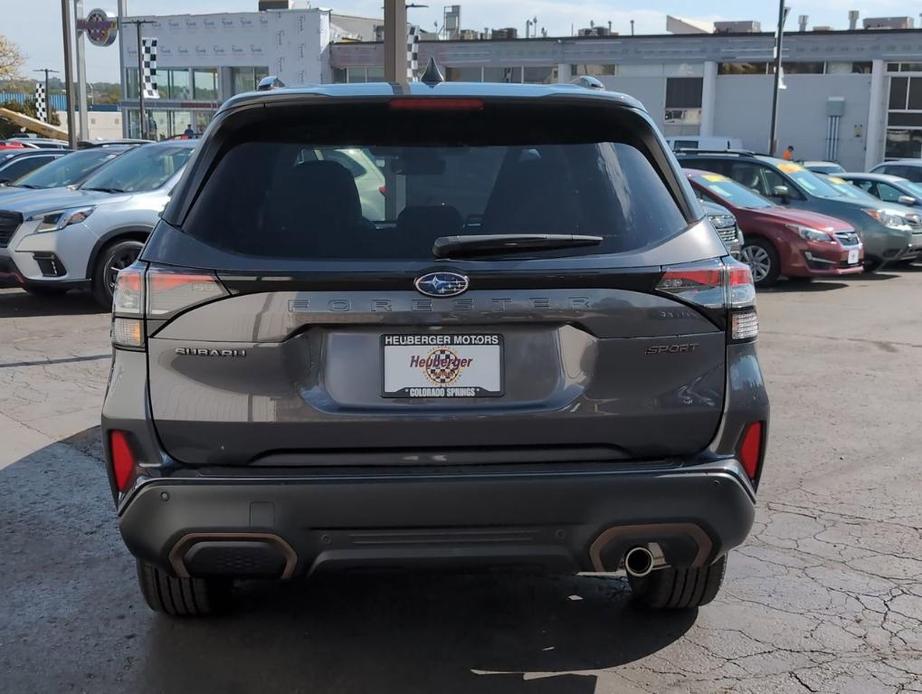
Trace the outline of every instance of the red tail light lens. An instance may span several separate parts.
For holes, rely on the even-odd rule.
[[[738,452],[739,459],[748,477],[753,481],[757,478],[762,456],[764,432],[764,426],[763,422],[753,422],[748,425],[742,436]]]
[[[483,101],[479,99],[463,98],[441,98],[423,97],[421,98],[396,98],[389,101],[389,109],[394,110],[408,110],[431,111],[447,110],[462,111],[481,111],[484,107]]]
[[[709,309],[720,309],[725,307],[726,299],[724,286],[726,275],[726,267],[719,261],[709,261],[701,264],[674,266],[667,268],[657,286],[657,290],[674,295],[687,302]]]
[[[135,457],[125,432],[115,430],[110,432],[110,452],[116,486],[119,492],[125,492],[133,478],[136,462]]]
[[[147,315],[152,318],[167,318],[183,310],[202,303],[227,296],[227,291],[213,274],[150,267],[147,272]]]

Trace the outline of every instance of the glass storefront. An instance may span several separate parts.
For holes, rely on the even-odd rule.
[[[218,98],[218,73],[217,68],[195,68],[193,71],[193,99],[197,101],[216,101]]]
[[[888,121],[885,143],[885,159],[914,158],[922,158],[922,64],[908,63],[888,64],[888,71],[901,73],[889,78]]]

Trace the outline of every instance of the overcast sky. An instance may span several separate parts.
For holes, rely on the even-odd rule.
[[[717,19],[755,19],[761,21],[764,29],[770,30],[776,20],[776,3],[768,1],[756,3],[737,0],[564,0],[462,0],[462,27],[476,29],[516,26],[523,36],[526,19],[537,16],[540,27],[546,28],[550,35],[570,35],[571,26],[588,26],[591,19],[598,24],[613,23],[613,31],[630,33],[630,19],[635,20],[636,33],[664,33],[667,14],[713,21]],[[16,42],[26,57],[24,73],[31,75],[34,69],[48,67],[61,70],[63,65],[60,0],[0,0],[0,32]],[[797,15],[808,14],[811,23],[846,29],[848,9],[860,9],[862,16],[915,16],[918,25],[921,8],[918,0],[787,0],[792,9],[789,27],[796,27]],[[258,0],[128,0],[128,11],[133,14],[165,14],[254,11]],[[118,59],[116,46],[105,49],[88,46],[87,57],[88,80],[93,81],[118,81]],[[383,0],[332,0],[328,3],[314,2],[313,6],[331,7],[341,13],[381,17]],[[410,20],[428,29],[441,19],[441,8],[447,1],[429,1],[430,8],[409,10]],[[116,0],[84,0],[87,9],[99,6],[114,12]],[[424,5],[427,0],[415,0]]]

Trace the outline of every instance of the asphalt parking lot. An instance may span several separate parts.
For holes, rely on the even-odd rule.
[[[632,608],[622,579],[374,574],[279,586],[254,583],[241,587],[239,608],[231,615],[210,621],[172,621],[148,612],[135,585],[134,566],[118,537],[95,428],[109,363],[108,316],[82,295],[37,300],[15,289],[0,289],[0,691],[7,692],[460,692],[483,693],[729,691],[889,692],[922,690],[922,461],[919,451],[922,378],[922,266],[841,281],[788,284],[760,295],[760,354],[772,400],[773,421],[756,527],[747,545],[732,553],[724,589],[715,603],[698,611],[654,615]]]

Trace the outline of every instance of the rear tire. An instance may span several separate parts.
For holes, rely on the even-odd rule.
[[[761,238],[754,237],[746,240],[741,253],[741,261],[749,266],[753,276],[754,285],[761,288],[770,287],[776,284],[781,273],[780,260],[778,253],[772,243]]]
[[[228,580],[197,578],[181,578],[175,577],[148,563],[138,560],[137,565],[138,581],[143,595],[149,607],[154,611],[177,617],[196,617],[212,615],[226,611],[230,604],[232,582]]]
[[[111,308],[115,281],[118,271],[132,264],[137,258],[144,244],[136,239],[125,239],[116,241],[102,249],[97,259],[92,278],[93,294],[95,300],[105,308]]]
[[[727,564],[726,554],[709,566],[697,568],[679,569],[668,568],[657,570],[642,578],[629,577],[634,599],[646,607],[653,609],[686,609],[699,607],[710,603],[717,595],[721,587]]]

